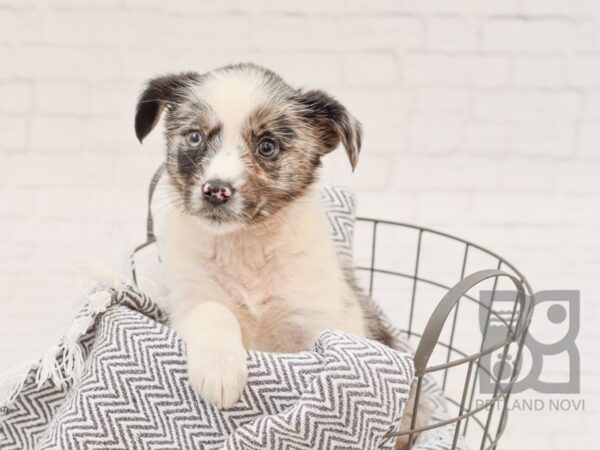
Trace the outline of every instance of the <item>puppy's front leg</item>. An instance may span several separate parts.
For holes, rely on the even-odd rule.
[[[234,314],[225,306],[219,303],[207,301],[195,304],[190,308],[181,309],[173,312],[172,322],[174,327],[185,341],[187,345],[188,367],[190,382],[194,390],[205,400],[219,407],[231,407],[238,401],[247,382],[247,369],[246,352],[243,346],[240,325]]]

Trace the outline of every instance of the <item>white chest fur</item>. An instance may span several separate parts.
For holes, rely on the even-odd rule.
[[[296,351],[309,349],[318,335],[326,329],[338,329],[357,335],[365,335],[365,327],[358,301],[345,280],[329,235],[328,226],[319,206],[311,193],[287,207],[277,218],[255,228],[238,230],[225,234],[213,234],[194,218],[175,211],[170,213],[159,237],[159,248],[166,268],[172,312],[175,316],[183,314],[199,302],[214,301],[227,306],[235,315],[240,323],[245,348],[267,351]]]

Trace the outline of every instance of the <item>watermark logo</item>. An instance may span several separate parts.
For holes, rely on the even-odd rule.
[[[504,347],[482,357],[481,362],[483,370],[479,370],[479,381],[482,394],[490,394],[495,392],[497,380],[500,384],[500,388],[505,388],[510,382],[516,369],[520,371],[511,391],[517,393],[532,389],[540,393],[553,394],[578,394],[580,390],[580,355],[576,345],[576,339],[580,326],[580,292],[571,290],[539,291],[530,299],[535,305],[533,320],[524,346],[521,361],[516,360],[516,351],[504,352]],[[491,348],[507,340],[509,329],[515,330],[520,309],[515,308],[517,292],[513,291],[481,291],[480,296],[479,322],[484,339],[484,349]],[[568,374],[566,378],[558,379],[545,377],[544,367],[561,367],[560,371],[554,371],[554,377],[557,373]]]

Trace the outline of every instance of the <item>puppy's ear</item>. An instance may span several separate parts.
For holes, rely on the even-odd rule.
[[[303,109],[303,114],[308,121],[316,127],[317,133],[323,144],[325,149],[324,154],[333,150],[342,142],[353,170],[355,169],[361,148],[362,130],[360,123],[350,114],[344,106],[331,96],[322,91],[316,90],[301,93],[299,100]]]
[[[140,94],[137,105],[135,119],[135,130],[137,138],[141,142],[152,130],[156,125],[164,108],[171,104],[176,103],[180,100],[185,93],[185,88],[198,79],[199,75],[192,72],[173,75],[168,75],[155,78],[149,81],[144,91]]]

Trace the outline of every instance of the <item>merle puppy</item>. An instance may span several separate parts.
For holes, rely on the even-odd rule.
[[[273,72],[249,63],[224,67],[204,74],[190,73],[164,76],[151,80],[139,99],[134,128],[141,142],[153,129],[164,110],[166,134],[166,166],[171,189],[170,198],[176,204],[163,225],[158,241],[169,284],[172,325],[187,343],[189,374],[191,385],[204,399],[221,407],[230,407],[238,401],[247,380],[246,350],[277,352],[296,352],[310,349],[320,333],[327,329],[336,329],[393,345],[393,340],[379,321],[370,301],[357,288],[350,268],[342,266],[336,255],[324,214],[316,199],[314,187],[323,156],[342,145],[353,169],[357,165],[361,144],[360,123],[336,100],[322,91],[304,91],[291,87]]]

